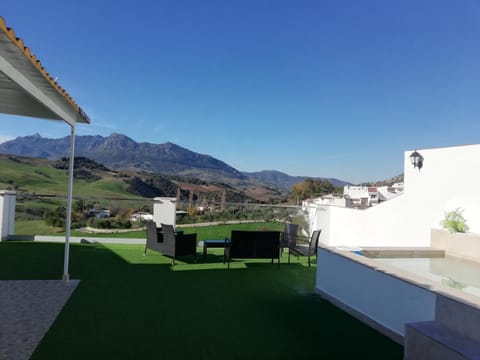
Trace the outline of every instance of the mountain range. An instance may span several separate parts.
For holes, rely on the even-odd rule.
[[[308,176],[291,176],[275,170],[268,170],[256,172],[242,172],[211,156],[194,152],[173,143],[155,144],[144,142],[139,143],[122,134],[112,133],[109,137],[97,136],[76,136],[75,145],[75,156],[86,157],[113,169],[126,169],[141,170],[198,179],[209,182],[224,183],[242,187],[250,187],[260,183],[265,184],[289,191],[292,185],[305,180]],[[0,144],[0,153],[54,160],[69,156],[70,136],[56,139],[44,138],[37,134],[21,137]],[[350,183],[334,178],[321,178],[329,181],[335,186],[342,186]]]

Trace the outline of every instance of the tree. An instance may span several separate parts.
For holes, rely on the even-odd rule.
[[[296,184],[292,186],[291,194],[290,199],[294,200],[298,199],[303,200],[328,194],[338,191],[328,180],[324,180],[320,179],[318,180],[314,180],[310,178],[306,178],[303,182]]]
[[[46,224],[50,226],[62,228],[64,229],[65,228],[66,216],[66,208],[63,206],[59,206],[52,210],[47,211],[45,214],[45,220]]]

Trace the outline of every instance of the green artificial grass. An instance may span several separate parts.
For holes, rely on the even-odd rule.
[[[192,257],[183,258],[172,268],[170,259],[152,251],[143,256],[143,245],[126,245],[72,244],[70,250],[70,277],[82,281],[34,353],[31,359],[274,359],[400,359],[404,356],[402,347],[314,294],[315,266],[307,267],[305,258],[292,258],[292,263],[287,265],[285,254],[279,267],[267,260],[236,260],[228,271],[222,261],[222,249],[209,249],[208,259],[204,260],[199,247],[198,261],[194,263]],[[0,279],[60,279],[63,267],[63,244],[20,242],[0,242]]]
[[[182,226],[177,226],[179,230],[183,230],[186,233],[197,233],[197,240],[202,241],[208,239],[221,239],[230,238],[232,230],[240,230],[257,231],[262,230],[283,231],[285,224],[282,222],[259,222],[257,223],[227,224],[223,224],[219,225],[202,227]]]
[[[229,238],[232,230],[266,230],[283,231],[284,227],[284,222],[260,222],[256,223],[226,224],[207,226],[196,226],[181,225],[176,227],[180,230],[182,230],[186,233],[197,233],[197,240],[202,241],[208,239],[220,239]],[[55,228],[46,225],[44,220],[33,220],[28,221],[16,221],[15,234],[36,234],[60,236],[65,236],[65,232]],[[126,232],[98,233],[93,234],[87,233],[77,230],[71,230],[71,236],[80,237],[116,238],[135,238],[146,239],[146,230],[134,230]]]

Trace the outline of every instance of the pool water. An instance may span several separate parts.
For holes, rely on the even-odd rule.
[[[443,258],[374,258],[379,262],[410,272],[446,286],[480,297],[480,263],[448,256]]]

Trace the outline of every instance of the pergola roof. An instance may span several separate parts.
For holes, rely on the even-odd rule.
[[[0,113],[19,115],[55,120],[65,121],[72,125],[76,123],[90,123],[90,119],[82,109],[78,106],[64,89],[60,87],[37,59],[24,44],[22,39],[16,37],[13,29],[7,27],[4,19],[0,16]]]

